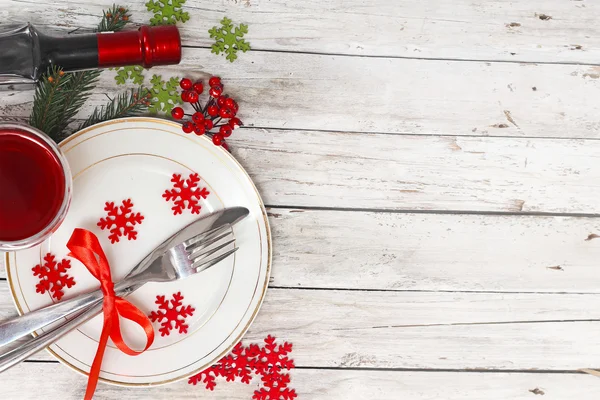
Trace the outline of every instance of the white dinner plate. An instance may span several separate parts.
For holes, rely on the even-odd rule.
[[[159,331],[165,319],[153,323],[156,335],[153,345],[140,356],[129,356],[121,352],[109,341],[102,365],[100,379],[106,382],[124,385],[156,385],[182,379],[210,366],[231,350],[246,331],[257,313],[266,291],[270,272],[271,252],[270,232],[264,206],[256,189],[248,175],[230,154],[205,138],[183,133],[179,124],[152,118],[128,118],[99,124],[74,134],[59,145],[69,161],[74,181],[72,203],[65,221],[49,240],[34,248],[7,254],[6,265],[13,298],[20,314],[57,302],[49,293],[38,293],[35,286],[41,281],[32,270],[49,252],[58,261],[69,260],[71,267],[65,272],[75,280],[75,286],[63,289],[65,299],[99,287],[98,282],[80,262],[68,256],[67,242],[74,228],[86,228],[97,235],[110,263],[114,282],[121,279],[146,255],[165,239],[186,225],[209,212],[233,206],[245,206],[251,214],[233,228],[238,252],[210,269],[180,281],[148,284],[126,298],[148,315],[158,311],[157,295],[171,301],[178,292],[183,298],[176,310],[188,305],[195,309],[191,315],[177,317],[188,329],[164,329],[166,336]],[[101,314],[49,347],[49,351],[64,364],[84,374],[89,372],[97,347],[102,327]],[[196,173],[201,177],[197,187],[209,192],[197,203],[201,208],[197,214],[187,207],[175,216],[173,200],[167,201],[162,195],[173,187],[173,174],[179,174],[183,180]],[[137,233],[112,237],[120,239],[111,244],[110,230],[97,225],[101,218],[107,218],[106,202],[114,202],[114,207],[131,200],[133,213],[140,213],[143,218],[139,223],[126,223]],[[138,326],[127,321],[122,323],[123,337],[134,350],[143,348],[145,336]]]

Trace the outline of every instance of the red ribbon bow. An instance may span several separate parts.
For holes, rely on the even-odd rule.
[[[100,281],[101,289],[104,295],[103,304],[103,310],[104,318],[103,327],[98,347],[90,372],[85,396],[86,400],[91,399],[95,391],[106,346],[109,337],[122,352],[132,356],[139,355],[149,348],[154,340],[154,330],[148,317],[140,310],[129,302],[115,295],[109,264],[97,237],[91,232],[84,229],[76,228],[67,244],[72,256],[82,262],[94,277]],[[119,316],[137,323],[144,329],[147,339],[145,348],[139,352],[132,349],[125,344],[121,334]]]

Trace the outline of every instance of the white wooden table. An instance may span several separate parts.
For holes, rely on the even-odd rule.
[[[592,0],[187,0],[191,20],[181,27],[186,48],[181,66],[155,70],[166,76],[219,74],[240,105],[241,116],[248,126],[232,136],[233,153],[251,174],[268,205],[274,245],[272,281],[263,308],[244,341],[259,341],[269,333],[294,344],[292,382],[301,399],[595,399],[600,397],[600,378],[578,371],[600,366],[600,239],[586,240],[590,234],[600,234],[600,55],[600,3]],[[42,353],[0,376],[0,399],[80,399],[87,381]],[[96,25],[102,10],[114,0],[0,0],[0,21],[27,20],[41,27],[65,30]],[[221,382],[213,393],[183,382],[149,389],[128,389],[100,384],[97,399],[250,399],[255,386]],[[210,53],[208,30],[224,16],[250,25],[247,37],[253,48],[232,64]],[[23,118],[30,113],[32,92],[0,95],[0,115]],[[116,91],[112,73],[105,73],[98,91],[81,117]],[[0,285],[0,319],[15,315],[3,270]],[[149,20],[142,0],[128,0],[135,23]]]

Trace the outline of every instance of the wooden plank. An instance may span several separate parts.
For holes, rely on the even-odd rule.
[[[600,323],[584,321],[598,318],[594,305],[599,295],[542,294],[422,293],[271,289],[257,319],[246,336],[247,340],[258,341],[270,334],[294,343],[294,359],[302,366],[331,367],[501,369],[538,369],[569,370],[597,366],[600,347],[596,338],[600,332]]]
[[[594,167],[600,160],[600,141],[493,138],[373,135],[350,133],[309,132],[244,129],[237,133],[232,143],[233,153],[249,172],[267,204],[284,206],[337,207],[356,209],[472,211],[489,212],[505,212],[600,213],[600,186],[593,183],[600,181],[600,171]]]
[[[600,285],[597,268],[600,257],[600,242],[586,239],[597,225],[597,220],[586,218],[403,214],[277,209],[269,211],[274,244],[272,286],[335,288],[404,290],[444,290],[537,292],[544,291],[567,292],[598,292]]]
[[[597,367],[600,352],[598,315],[595,305],[600,299],[598,294],[553,294],[429,293],[270,289],[259,315],[244,340],[258,342],[270,334],[294,344],[293,356],[299,367],[332,367],[476,369],[512,370],[573,370]],[[0,320],[16,314],[9,296],[7,285],[0,285]],[[48,359],[47,354],[41,353],[34,359]]]
[[[490,136],[599,138],[600,125],[596,116],[600,113],[600,103],[588,100],[596,96],[600,88],[600,67],[587,66],[437,61],[258,52],[248,53],[232,64],[204,49],[186,49],[181,66],[154,69],[146,73],[148,83],[152,74],[205,77],[210,73],[218,73],[223,77],[227,93],[240,101],[240,118],[249,126],[274,128],[470,136],[477,135]],[[0,116],[22,117],[30,114],[32,92],[26,91],[3,97]],[[115,87],[114,72],[104,72],[98,89],[78,115],[86,119],[95,106],[106,104],[106,94],[111,96],[123,89]]]
[[[312,52],[380,56],[550,62],[586,62],[596,64],[600,53],[600,30],[595,22],[600,18],[600,5],[589,1],[533,0],[516,4],[508,0],[493,1],[433,0],[427,2],[374,0],[366,2],[360,0],[330,1],[309,0],[291,3],[284,0],[230,0],[219,2],[200,0],[188,0],[184,7],[191,15],[190,21],[181,27],[185,45],[210,46],[213,42],[206,32],[224,16],[249,25],[248,39],[253,48],[293,52]],[[71,30],[75,27],[95,27],[103,9],[112,5],[112,0],[82,1],[50,1],[42,3],[18,0],[4,0],[2,14],[4,20],[20,20],[24,14],[39,26]],[[147,23],[150,13],[144,8],[144,2],[131,2],[134,23]],[[47,9],[57,10],[48,14]]]
[[[585,240],[598,229],[597,219],[557,217],[406,214],[282,209],[270,209],[269,214],[273,240],[273,265],[271,282],[272,286],[356,289],[533,292],[581,292],[598,293],[600,285],[597,269],[600,256],[600,240]],[[0,277],[7,277],[0,261]]]
[[[581,400],[596,400],[600,394],[597,378],[587,375],[570,374],[484,373],[471,372],[465,373],[436,372],[374,371],[296,369],[291,371],[291,387],[295,388],[299,399],[324,400],[336,399],[371,400],[405,399],[454,400],[530,400],[538,397],[544,400],[563,400],[569,398]],[[85,391],[86,379],[57,364],[24,363],[0,375],[0,397],[8,399],[38,400],[40,393],[44,393],[44,399],[59,400],[81,399]],[[125,388],[99,383],[95,397],[105,400],[120,400],[124,398],[132,400],[173,398],[178,399],[225,399],[248,400],[259,385],[256,377],[249,385],[227,382],[220,377],[213,393],[200,386],[190,386],[184,381],[168,385],[149,388]]]

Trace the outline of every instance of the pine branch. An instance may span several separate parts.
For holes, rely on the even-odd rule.
[[[58,67],[54,66],[49,68],[44,77],[41,79],[36,88],[33,107],[29,122],[30,125],[39,129],[52,137],[51,133],[59,123],[62,117],[62,109],[66,98],[67,92],[65,89],[71,79],[71,75],[65,73]]]
[[[120,6],[113,5],[112,9],[107,10],[103,12],[103,17],[97,29],[98,32],[114,31],[118,31],[124,28],[130,21],[131,16],[128,8]]]
[[[43,131],[57,142],[67,136],[65,130],[76,114],[90,96],[92,91],[95,87],[101,73],[100,70],[83,71],[65,74],[58,66],[53,66],[42,78],[36,88],[33,109],[30,119],[30,124]],[[103,12],[103,17],[96,31],[117,31],[123,28],[130,20],[129,10],[124,7],[114,5],[111,9]]]
[[[137,115],[147,110],[150,103],[150,95],[147,89],[140,87],[121,93],[115,98],[99,108],[96,108],[92,115],[84,122],[79,126],[79,130],[103,121],[119,118]]]
[[[60,124],[53,133],[48,133],[52,136],[56,136],[61,139],[65,137],[64,130],[74,117],[79,110],[90,96],[92,91],[95,87],[100,76],[102,70],[90,70],[71,73],[72,77],[65,88],[68,92],[63,109],[63,119]],[[124,7],[113,5],[112,9],[103,12],[103,17],[97,29],[98,32],[113,31],[121,30],[130,20],[129,10]]]
[[[64,85],[65,97],[61,112],[62,117],[54,129],[46,133],[59,141],[66,137],[65,130],[67,126],[73,119],[79,110],[91,95],[92,91],[95,87],[101,71],[82,71],[68,74],[70,78],[68,82]]]

